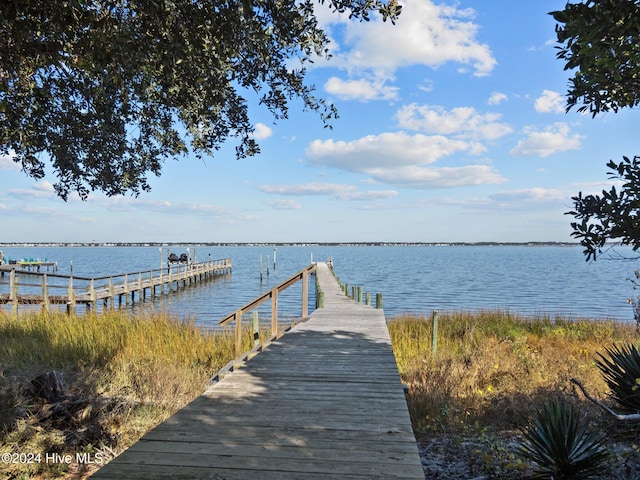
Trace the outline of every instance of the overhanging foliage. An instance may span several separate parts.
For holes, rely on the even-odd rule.
[[[0,155],[11,155],[27,175],[37,179],[46,177],[49,162],[58,181],[54,184],[57,194],[65,200],[72,191],[84,198],[95,189],[111,195],[149,191],[148,174],[160,175],[163,162],[186,154],[190,149],[199,156],[213,154],[228,138],[237,138],[236,158],[254,155],[260,150],[251,135],[254,128],[248,114],[247,94],[256,95],[276,120],[286,118],[291,99],[301,99],[305,108],[319,113],[326,126],[337,115],[334,107],[313,95],[313,87],[305,83],[305,64],[317,56],[328,56],[328,38],[318,23],[312,0],[71,0],[56,2],[46,0],[17,0],[0,2]],[[401,10],[394,0],[317,0],[316,4],[327,3],[335,12],[348,12],[353,19],[368,20],[374,11],[393,22]],[[298,69],[290,68],[292,58],[300,60]]]

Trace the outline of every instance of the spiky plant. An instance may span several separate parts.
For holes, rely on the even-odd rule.
[[[521,444],[521,453],[525,458],[534,462],[534,478],[550,478],[556,480],[589,479],[598,477],[603,471],[603,466],[608,456],[604,441],[605,436],[588,432],[588,421],[581,422],[579,412],[571,405],[567,405],[558,401],[545,403],[542,409],[527,427],[522,430],[524,440]]]
[[[640,413],[640,353],[635,345],[629,344],[623,345],[614,345],[610,348],[605,348],[608,358],[601,354],[597,354],[600,358],[596,359],[596,363],[602,374],[604,379],[610,390],[610,397],[619,405],[620,409],[627,413]]]

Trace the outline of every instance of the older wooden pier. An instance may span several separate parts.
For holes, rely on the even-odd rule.
[[[383,311],[357,303],[344,295],[326,264],[320,262],[315,273],[324,298],[324,307],[316,310],[308,319],[274,342],[264,351],[212,384],[205,393],[156,428],[94,475],[95,479],[270,479],[378,479],[400,478],[425,479],[387,329]]]
[[[65,305],[68,310],[73,310],[77,304],[83,304],[90,308],[95,308],[98,304],[114,306],[115,302],[128,304],[134,301],[137,294],[139,300],[145,299],[147,295],[154,297],[158,291],[163,293],[166,287],[170,289],[192,285],[215,276],[231,272],[232,263],[230,258],[197,263],[171,264],[166,267],[147,271],[92,278],[26,271],[13,265],[0,265],[0,275],[9,274],[8,293],[0,293],[0,304],[10,305],[16,313],[20,305],[38,305],[45,309],[52,305]]]

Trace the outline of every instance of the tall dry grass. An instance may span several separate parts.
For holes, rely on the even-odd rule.
[[[202,392],[211,377],[236,356],[233,336],[226,333],[205,333],[191,321],[180,321],[166,314],[133,315],[126,311],[113,311],[98,315],[91,313],[79,316],[54,313],[29,313],[16,317],[0,311],[0,452],[70,453],[89,449],[102,450],[110,455],[127,447],[148,430],[165,419]],[[29,381],[39,374],[53,370],[63,373],[67,399],[54,408],[34,397]],[[10,478],[35,474],[56,475],[64,472],[57,471],[65,465],[1,465],[0,476]],[[246,335],[246,350],[250,348],[248,335]],[[54,418],[50,411],[59,410]]]
[[[402,379],[409,387],[408,401],[415,431],[442,431],[457,427],[468,428],[473,425],[506,429],[524,425],[530,415],[547,400],[571,397],[573,401],[584,402],[576,393],[569,379],[578,377],[595,396],[606,398],[607,389],[594,362],[595,353],[616,342],[637,342],[639,338],[633,325],[610,321],[569,321],[561,318],[516,316],[507,312],[489,311],[476,313],[460,312],[439,315],[437,350],[432,354],[432,317],[401,316],[391,320],[388,327]]]

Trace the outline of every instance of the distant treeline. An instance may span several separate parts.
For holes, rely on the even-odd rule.
[[[239,246],[278,247],[339,246],[573,246],[580,245],[576,242],[4,242],[0,242],[0,247],[151,247],[194,246],[224,247]]]

